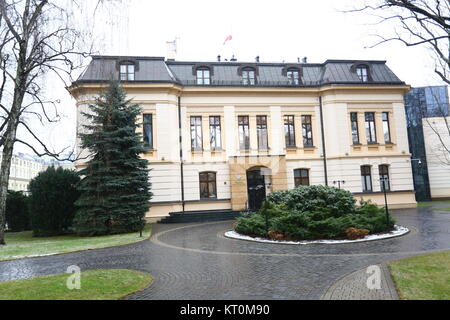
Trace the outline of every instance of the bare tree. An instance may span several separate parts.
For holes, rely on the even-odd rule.
[[[58,77],[65,85],[72,80],[71,75],[83,66],[83,59],[89,56],[92,51],[92,46],[86,46],[86,34],[81,33],[80,26],[74,23],[73,17],[79,13],[85,3],[92,0],[0,0],[0,130],[0,146],[3,150],[0,173],[0,245],[4,245],[5,207],[9,176],[14,144],[19,143],[28,147],[40,156],[48,155],[58,160],[73,160],[74,152],[65,148],[59,151],[50,150],[34,131],[31,125],[27,121],[27,116],[35,116],[42,122],[51,123],[59,120],[59,115],[56,107],[57,101],[46,101],[44,92],[45,78],[50,75]],[[94,7],[94,14],[100,6],[115,2],[111,0],[97,0]],[[16,132],[21,126],[31,139],[19,139]]]
[[[450,1],[446,0],[364,0],[360,7],[346,12],[361,12],[369,14],[379,18],[378,23],[390,24],[392,27],[392,34],[386,35],[376,35],[380,40],[371,47],[391,41],[398,41],[409,47],[418,46],[425,46],[429,48],[434,56],[435,60],[435,72],[441,80],[450,85]]]

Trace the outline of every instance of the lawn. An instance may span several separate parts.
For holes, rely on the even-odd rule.
[[[409,258],[396,261],[389,264],[390,270],[398,290],[400,298],[406,300],[450,300],[450,252],[439,252],[431,254]]]
[[[436,201],[424,202],[420,202],[418,203],[418,207],[427,207],[435,205],[445,204],[449,204],[450,206],[450,200],[446,200],[442,201]]]
[[[151,225],[147,225],[144,230],[142,239],[138,233],[95,237],[80,237],[73,235],[54,237],[50,237],[38,238],[32,237],[32,232],[10,233],[6,233],[6,246],[0,246],[0,261],[5,260],[9,260],[22,258],[72,252],[110,247],[138,242],[149,238],[151,234]]]
[[[431,210],[436,211],[450,211],[450,208],[446,207],[447,208],[434,208]]]
[[[131,270],[102,270],[82,271],[80,279],[80,290],[69,290],[66,283],[68,278],[72,274],[65,274],[40,277],[29,279],[4,282],[0,283],[0,300],[117,300],[147,287],[152,282],[152,277],[148,274]]]

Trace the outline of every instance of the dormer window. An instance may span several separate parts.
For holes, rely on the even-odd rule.
[[[292,69],[288,69],[286,74],[288,79],[289,84],[292,85],[299,85],[300,83],[300,73],[298,69],[290,68]]]
[[[254,69],[252,68],[246,68],[242,70],[242,81],[244,85],[255,85],[256,83],[256,74]]]
[[[369,76],[368,67],[364,65],[361,65],[356,68],[356,73],[359,79],[363,82],[368,82],[369,78]]]
[[[198,85],[209,85],[211,81],[210,75],[211,75],[209,68],[198,68],[196,71],[197,86]]]
[[[135,79],[135,65],[132,63],[121,63],[120,66],[120,80],[123,81],[134,81]]]

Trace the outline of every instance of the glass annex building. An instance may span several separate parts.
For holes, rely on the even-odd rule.
[[[417,201],[425,201],[431,199],[430,186],[428,172],[428,168],[425,145],[422,119],[429,117],[449,117],[449,98],[447,86],[433,86],[431,87],[425,87],[413,88],[405,97],[405,103],[409,143],[412,156],[412,167]]]

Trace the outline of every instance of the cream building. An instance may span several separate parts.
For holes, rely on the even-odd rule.
[[[403,95],[411,88],[394,75],[383,61],[352,61],[330,60],[320,64],[299,63],[189,62],[173,61],[158,57],[124,57],[94,56],[88,68],[70,88],[78,109],[78,131],[84,122],[81,112],[88,112],[88,106],[106,85],[109,79],[120,79],[129,97],[143,108],[142,131],[149,150],[143,156],[150,161],[153,197],[148,217],[163,217],[172,212],[201,210],[238,210],[258,208],[266,195],[274,191],[290,189],[302,184],[339,186],[352,192],[357,199],[369,199],[381,205],[384,201],[379,177],[388,179],[388,199],[392,208],[416,207],[406,126]],[[82,167],[84,162],[78,162],[76,167]]]
[[[12,156],[11,162],[10,175],[8,183],[8,190],[16,191],[27,192],[30,181],[34,178],[41,172],[46,170],[49,166],[62,167],[65,169],[74,169],[74,164],[71,162],[47,161],[39,157],[21,153],[17,153]],[[2,158],[2,152],[0,152],[0,163]]]
[[[430,185],[431,198],[435,200],[438,199],[450,199],[450,132],[449,128],[450,122],[450,117],[431,117],[429,118],[423,118],[423,129],[427,162]]]
[[[46,170],[47,166],[44,161],[36,159],[26,154],[19,153],[13,155],[11,162],[10,175],[8,188],[9,190],[26,192],[28,190],[28,186],[31,180],[37,176],[40,172]],[[0,151],[0,162],[2,158],[2,153]]]

